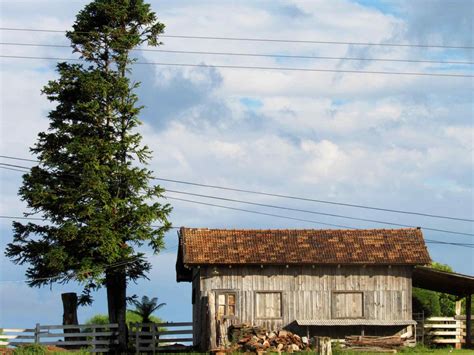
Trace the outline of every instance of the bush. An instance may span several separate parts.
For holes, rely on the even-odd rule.
[[[13,350],[13,355],[38,355],[69,354],[70,352],[64,349],[54,346],[46,346],[38,344],[27,344],[17,348]],[[74,351],[74,355],[85,355],[90,353],[85,350],[80,350],[78,351]]]
[[[109,322],[108,316],[103,314],[96,314],[86,321],[85,324],[108,324]],[[126,320],[128,327],[130,323],[140,323],[142,322],[142,318],[138,315],[132,312],[127,310],[126,316]],[[163,320],[157,317],[153,316],[151,316],[151,321],[154,323],[161,323],[164,321]]]
[[[21,346],[14,350],[13,354],[16,355],[21,355],[25,354],[32,355],[42,355],[47,354],[47,350],[45,346],[37,344],[29,344]]]

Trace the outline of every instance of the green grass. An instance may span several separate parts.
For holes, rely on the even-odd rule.
[[[67,354],[82,355],[91,354],[86,350],[77,351],[71,352],[61,352],[47,351],[44,346],[32,344],[20,347],[14,350],[13,355],[54,355]],[[414,348],[403,348],[398,352],[402,354],[432,354],[436,355],[447,354],[474,354],[474,350],[469,350],[465,349],[461,350],[456,350],[448,347],[435,349],[422,346],[418,346]],[[336,350],[332,351],[334,355],[379,355],[383,353],[371,352],[363,352]],[[173,355],[181,354],[184,355],[196,355],[207,354],[209,353],[191,352],[184,352],[182,353],[174,353]],[[313,352],[304,352],[304,351],[297,354],[317,354]]]
[[[434,354],[438,355],[445,354],[474,354],[474,351],[466,349],[460,350],[456,350],[452,348],[448,347],[442,348],[430,348],[423,346],[417,346],[413,348],[403,348],[397,353],[404,354]],[[336,350],[333,354],[336,355],[379,355],[383,353],[371,352],[361,352]]]
[[[37,344],[29,344],[27,345],[21,346],[15,349],[14,348],[13,354],[16,355],[50,355],[63,354],[86,355],[91,353],[85,350],[80,350],[72,352],[64,351],[49,351],[45,346]]]

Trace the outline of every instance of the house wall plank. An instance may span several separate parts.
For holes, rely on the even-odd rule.
[[[406,266],[342,266],[338,266],[291,266],[287,268],[283,266],[259,266],[231,267],[201,267],[197,281],[192,283],[196,289],[196,300],[193,309],[193,319],[197,335],[204,332],[205,327],[202,323],[205,318],[201,316],[203,297],[207,297],[210,318],[214,317],[215,312],[212,295],[218,290],[231,290],[236,292],[237,298],[236,322],[243,322],[266,326],[271,329],[289,325],[297,319],[332,319],[331,311],[334,300],[333,291],[363,291],[363,317],[367,319],[390,320],[411,320],[411,279],[412,267]],[[256,319],[255,293],[259,291],[272,291],[281,292],[282,316],[278,319]],[[357,314],[353,298],[348,296],[340,298],[344,314]],[[268,298],[261,298],[261,302],[269,302]],[[215,320],[209,319],[212,328]],[[199,338],[195,334],[195,342]]]

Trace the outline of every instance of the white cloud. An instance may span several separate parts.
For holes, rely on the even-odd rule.
[[[134,73],[145,83],[139,94],[148,109],[143,112],[146,123],[139,129],[154,152],[152,167],[156,176],[323,199],[468,217],[473,214],[473,175],[472,80],[464,79],[390,75],[184,68],[137,66]],[[449,34],[437,34],[434,26],[425,34],[413,34],[413,23],[425,9],[416,2],[417,16],[399,16],[348,1],[287,1],[265,2],[241,1],[238,5],[207,0],[196,6],[194,1],[161,1],[152,4],[170,34],[179,34],[369,42],[391,41],[448,40]],[[2,59],[1,128],[0,151],[4,154],[25,157],[38,132],[47,128],[47,112],[51,107],[40,91],[44,84],[55,77],[51,62]],[[462,54],[401,48],[316,45],[312,44],[192,40],[164,38],[164,49],[260,53],[277,53],[330,56],[362,56],[376,58],[463,58]],[[326,68],[354,70],[415,72],[441,70],[448,73],[459,69],[440,65],[342,61],[184,55],[145,52],[140,60],[281,67]],[[177,225],[238,227],[320,227],[315,224],[258,216],[170,200],[174,207],[172,221]],[[74,14],[85,2],[75,2],[71,5],[39,1],[28,7],[24,2],[2,3],[3,27],[67,28],[72,22]],[[163,183],[167,187],[195,192],[370,218],[472,232],[471,225],[283,200]],[[173,306],[163,312],[173,321],[173,307],[182,309],[182,321],[189,312],[189,286],[174,284],[174,253],[151,258],[155,267],[150,280],[131,287],[131,292],[159,297]],[[2,171],[2,214],[18,214],[25,209],[17,196],[21,173]],[[430,247],[433,258],[452,264],[459,271],[472,273],[472,266],[462,261],[473,257],[468,250]],[[58,43],[60,36],[46,33],[2,33],[3,41]],[[70,52],[33,48],[17,49],[11,53],[30,55],[57,55]],[[322,217],[321,221],[367,227],[377,225]],[[3,302],[9,304],[23,297],[23,289],[11,287],[12,296]],[[445,234],[425,232],[430,239],[447,239]],[[42,290],[38,299],[46,299],[47,290]],[[452,28],[471,28],[460,22]],[[290,214],[295,217],[312,218],[316,216]],[[450,11],[450,18],[456,18],[458,11]],[[8,230],[9,220],[1,223]],[[434,23],[423,16],[424,23]],[[452,241],[463,241],[453,235]]]

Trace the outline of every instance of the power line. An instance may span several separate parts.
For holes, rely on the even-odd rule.
[[[266,213],[258,211],[238,208],[231,207],[222,205],[207,203],[199,201],[185,199],[167,196],[168,199],[172,199],[191,203],[204,205],[208,206],[221,208],[256,214],[269,216],[273,217],[293,220],[307,222],[316,224],[327,225],[335,227],[339,227],[356,230],[361,228],[342,225],[329,224],[318,221],[303,219],[286,216]],[[467,243],[455,243],[461,245],[470,245]],[[453,242],[442,242],[448,244]],[[428,227],[423,229],[430,230]],[[467,234],[472,235],[473,234]]]
[[[59,275],[48,277],[36,278],[21,280],[0,280],[0,283],[5,282],[13,283],[18,282],[24,283],[22,282],[45,281],[52,281],[57,279],[66,278],[71,279],[75,276],[86,275],[94,271],[94,269],[84,270],[86,271],[68,273],[65,275]],[[132,263],[136,261],[141,258],[139,256],[135,256],[127,261],[121,261],[103,266],[101,266],[102,272],[108,269],[112,269],[127,265]]]
[[[180,180],[176,180],[156,177],[155,180],[171,182],[188,185],[204,187],[217,189],[261,195],[296,200],[300,200],[304,201],[335,205],[373,210],[403,214],[407,214],[435,218],[463,221],[474,222],[474,219],[461,218],[449,216],[437,215],[418,212],[391,209],[371,206],[329,201],[327,200],[313,199],[295,196],[248,190],[228,187],[198,183]]]
[[[9,170],[13,171],[22,172],[28,172],[25,170],[19,169],[6,167],[4,166],[0,166],[1,169]]]
[[[47,219],[46,218],[36,217],[15,216],[0,215],[0,219],[9,219],[28,220],[47,221]],[[152,228],[161,228],[165,226],[154,225],[151,225]],[[171,226],[167,228],[174,229],[178,229],[181,227],[177,227]]]
[[[453,49],[474,49],[473,45],[451,46],[443,45],[421,44],[391,43],[358,42],[342,41],[303,40],[272,38],[254,38],[232,37],[184,35],[163,35],[158,36],[165,38],[198,39],[201,40],[217,40],[240,41],[263,42],[292,43],[318,44],[339,45],[379,46],[398,47],[440,48]],[[11,28],[1,27],[0,30],[9,31],[38,32],[61,33],[68,32],[64,30],[43,29],[25,28]],[[92,33],[96,33],[98,32],[86,31],[73,31],[76,33],[81,33],[85,34]]]
[[[474,248],[474,244],[470,243],[465,243],[447,242],[441,241],[429,239],[425,239],[425,241],[426,243],[435,244],[450,245],[464,247],[470,248]]]
[[[150,65],[161,66],[184,67],[200,67],[209,68],[232,69],[266,70],[275,71],[304,72],[340,73],[351,74],[366,74],[389,75],[423,76],[443,77],[473,78],[474,75],[464,74],[425,73],[419,72],[406,72],[384,71],[351,70],[345,69],[308,68],[282,67],[251,66],[231,65],[217,65],[182,63],[149,62],[148,62],[133,62],[132,65]],[[83,61],[79,58],[43,57],[33,56],[1,55],[0,56],[2,58],[19,59],[42,60],[73,61]]]
[[[155,177],[154,180],[170,182],[181,184],[224,190],[267,196],[288,199],[327,204],[356,208],[374,210],[386,212],[421,216],[426,217],[470,222],[474,222],[474,219],[463,218],[425,213],[412,211],[390,209],[386,208],[372,206],[331,201],[318,199],[314,199],[288,195],[272,193],[242,189],[215,185],[205,184],[187,181]],[[28,167],[4,163],[0,163],[0,167],[3,165],[26,169],[31,169]],[[18,158],[10,156],[0,156],[1,157],[12,159],[26,160],[23,158]],[[36,160],[31,160],[35,162],[40,162]]]
[[[38,217],[32,217],[16,216],[12,216],[0,215],[0,219],[12,219],[29,220],[34,220],[45,221],[46,219]]]
[[[4,155],[0,155],[0,158],[3,158],[13,160],[25,161],[34,162],[39,162],[37,163],[41,162],[38,160],[23,158],[15,157]]]
[[[183,194],[198,197],[221,200],[223,201],[234,202],[257,206],[299,212],[333,217],[368,222],[387,225],[392,225],[402,227],[415,228],[419,227],[423,229],[433,231],[461,235],[474,236],[474,234],[441,229],[432,228],[423,226],[417,226],[377,220],[354,217],[344,215],[328,213],[321,212],[289,207],[246,201],[235,199],[214,196],[180,191],[174,190],[166,189],[166,192],[170,192],[179,194]]]
[[[457,64],[472,65],[474,62],[470,61],[451,61],[407,59],[385,58],[345,57],[321,56],[299,55],[271,54],[267,53],[260,54],[258,53],[247,53],[225,52],[195,51],[171,50],[144,48],[135,48],[131,51],[152,52],[180,54],[190,54],[209,55],[232,56],[255,57],[283,58],[294,59],[311,59],[334,60],[362,61],[387,62],[425,63],[438,64]],[[0,45],[18,46],[37,47],[60,48],[71,48],[71,45],[42,44],[30,43],[8,42],[0,42]]]
[[[0,163],[1,166],[11,167],[15,168],[19,168],[24,169],[28,171],[30,170],[30,167],[20,166],[20,165],[4,163]]]
[[[350,229],[357,229],[357,228],[344,225],[333,224],[312,220],[298,218],[274,214],[267,213],[253,210],[250,210],[221,205],[203,202],[185,199],[175,197],[167,196],[168,199],[176,200],[186,202],[203,205],[237,211],[268,216],[298,221],[311,223],[316,224],[329,226]]]
[[[309,222],[319,224],[336,227],[340,227],[350,229],[358,229],[356,228],[342,225],[332,224],[321,222],[302,219],[282,216],[280,217],[285,218],[301,221]],[[198,203],[216,207],[220,207],[240,211],[247,211],[247,210],[224,206],[219,205],[209,204],[202,202],[187,200],[169,196],[166,196],[166,198],[171,199],[184,201]],[[42,218],[19,217],[11,216],[0,216],[0,219],[21,219],[28,220],[32,219],[37,220],[47,220]],[[248,210],[249,213],[254,213],[277,217],[280,215],[275,215],[261,212],[257,211],[252,211]],[[151,225],[153,227],[158,228],[162,226]],[[181,227],[170,227],[173,228],[178,229]]]

